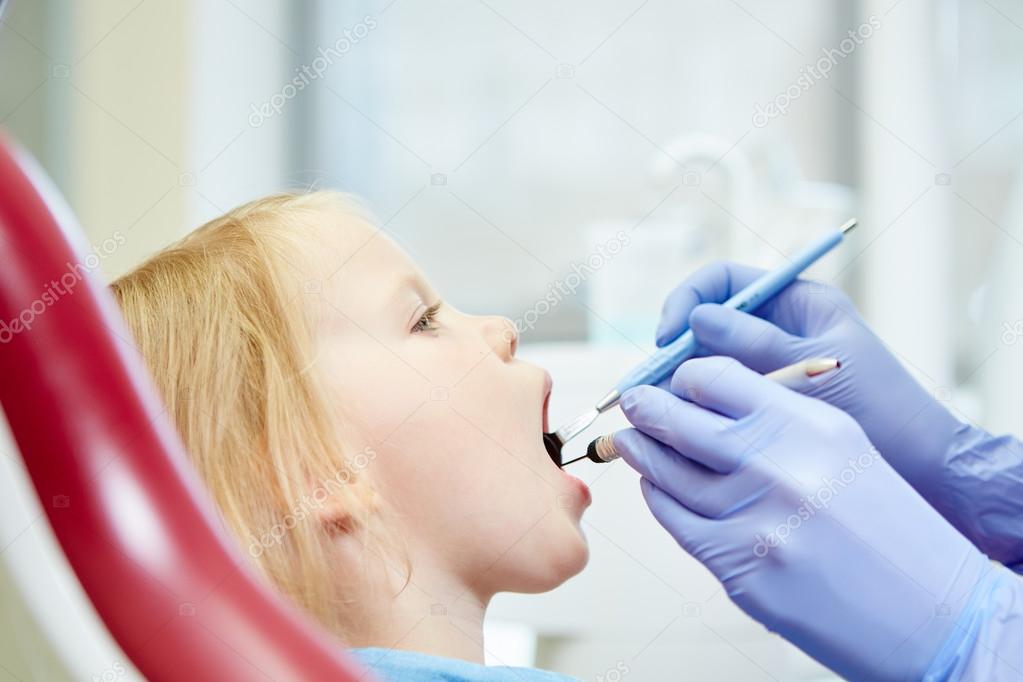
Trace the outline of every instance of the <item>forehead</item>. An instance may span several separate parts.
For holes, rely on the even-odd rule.
[[[298,251],[311,271],[311,275],[323,279],[327,279],[337,272],[357,254],[363,247],[376,238],[378,229],[368,218],[344,206],[321,206],[302,216],[293,234],[300,242]]]
[[[335,305],[345,311],[377,309],[394,302],[402,291],[410,291],[424,281],[416,265],[391,237],[360,215],[336,214],[327,217],[316,226],[317,238],[313,240],[313,252],[309,255],[316,260],[320,277],[325,283],[324,292]]]
[[[365,289],[388,280],[397,278],[406,279],[414,278],[419,274],[416,266],[403,250],[395,243],[391,237],[374,226],[364,225],[354,234],[350,234],[341,247],[331,257],[333,267],[330,279],[338,283],[366,293]]]

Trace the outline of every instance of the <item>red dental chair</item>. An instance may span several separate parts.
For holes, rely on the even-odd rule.
[[[131,344],[112,298],[87,272],[88,262],[68,244],[78,233],[62,203],[30,159],[0,135],[0,403],[37,495],[66,559],[107,630],[140,673],[151,680],[254,680],[342,682],[369,678],[332,639],[256,578],[215,521],[215,512]]]

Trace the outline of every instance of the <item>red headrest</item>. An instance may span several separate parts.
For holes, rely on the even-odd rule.
[[[64,236],[75,232],[61,201],[30,160],[0,136],[0,401],[44,509],[72,568],[113,637],[147,679],[156,680],[327,680],[341,682],[363,677],[335,642],[303,617],[290,603],[261,584],[216,525],[215,511],[158,399],[108,291],[88,273],[97,263],[79,259]]]

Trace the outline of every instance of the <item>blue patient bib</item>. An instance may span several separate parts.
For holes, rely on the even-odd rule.
[[[579,682],[579,679],[537,669],[505,666],[486,666],[460,660],[407,651],[379,648],[356,648],[349,651],[357,660],[383,680],[393,682]]]

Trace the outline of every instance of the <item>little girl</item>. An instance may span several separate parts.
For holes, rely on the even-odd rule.
[[[228,528],[259,571],[384,678],[407,680],[565,680],[563,676],[531,669],[483,666],[482,624],[489,600],[500,591],[539,592],[554,588],[584,568],[589,553],[578,523],[590,499],[587,487],[552,464],[542,445],[551,378],[541,369],[516,359],[517,329],[503,317],[465,315],[442,300],[406,255],[346,196],[329,192],[273,196],[248,203],[203,226],[111,285],[168,409]]]

